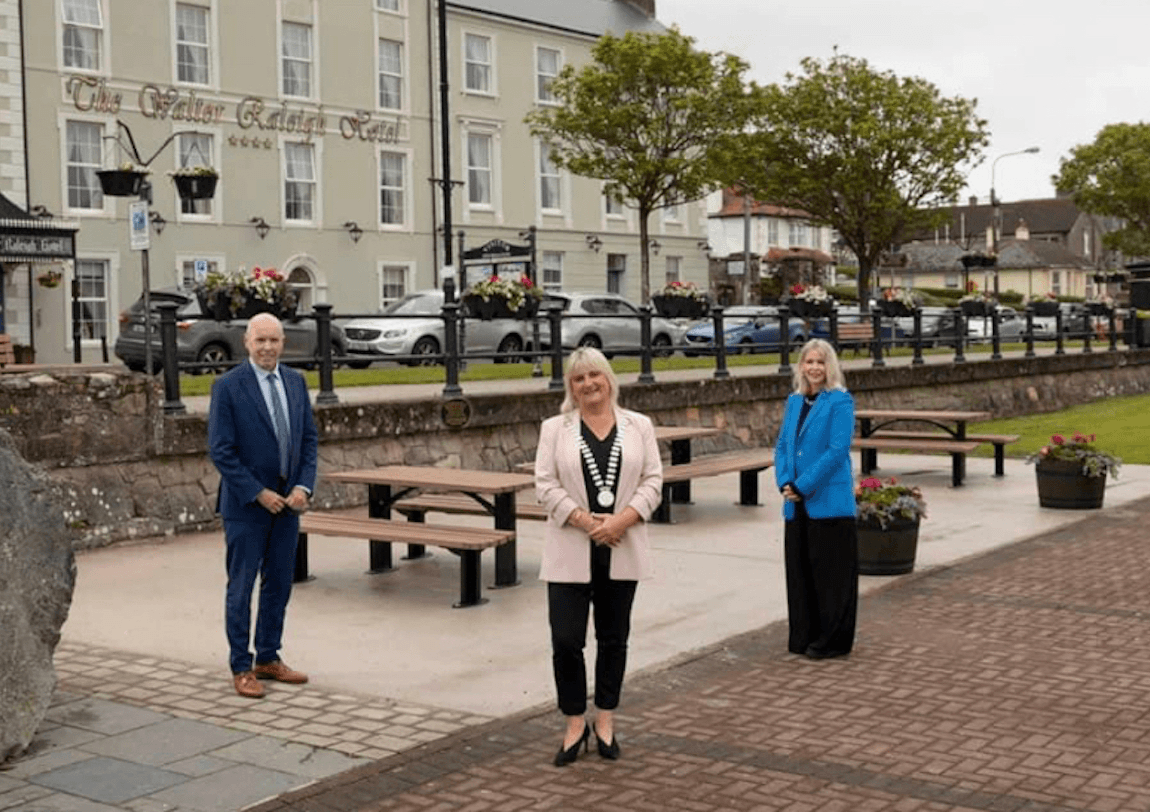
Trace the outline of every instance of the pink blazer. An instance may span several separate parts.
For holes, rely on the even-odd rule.
[[[535,464],[536,497],[548,512],[540,578],[549,582],[590,583],[590,539],[584,531],[565,524],[571,512],[578,507],[589,509],[576,435],[581,421],[577,410],[547,419],[542,423]],[[649,418],[635,411],[616,409],[616,424],[623,429],[622,452],[617,489],[617,505],[619,510],[626,506],[633,507],[644,520],[626,531],[619,545],[612,549],[610,576],[616,580],[641,580],[651,576],[653,567],[647,532],[647,520],[660,503],[663,474],[654,428]]]

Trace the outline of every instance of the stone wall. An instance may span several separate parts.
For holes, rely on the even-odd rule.
[[[127,371],[67,369],[49,374],[0,374],[0,427],[10,431],[22,455],[50,472],[66,493],[66,517],[78,549],[129,539],[217,527],[214,508],[218,477],[206,454],[206,415],[161,416],[159,384]],[[503,470],[533,458],[539,422],[559,409],[560,392],[517,393],[512,397],[493,395],[466,396],[471,418],[463,430],[443,426],[440,398],[317,407],[320,472],[400,463],[453,466]],[[1017,359],[855,369],[848,371],[848,384],[859,406],[986,410],[999,417],[1055,410],[1105,397],[1150,393],[1150,349]],[[771,373],[753,377],[741,375],[722,380],[706,379],[623,386],[621,402],[666,424],[718,426],[726,434],[697,443],[700,452],[773,444],[790,377]],[[315,498],[320,507],[350,506],[364,501],[363,488],[320,481]]]

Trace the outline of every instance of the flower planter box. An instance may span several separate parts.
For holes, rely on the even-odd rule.
[[[202,290],[195,290],[202,314],[218,321],[226,321],[232,318],[230,310],[230,296],[222,291],[207,292]]]
[[[294,318],[296,311],[296,305],[287,305],[280,301],[269,301],[252,297],[244,297],[233,313],[231,293],[224,291],[203,292],[197,289],[196,294],[202,313],[218,321],[250,318],[260,313],[271,313],[282,320]]]
[[[1092,302],[1086,305],[1088,313],[1093,316],[1107,316],[1111,313],[1112,308],[1104,303]]]
[[[1097,509],[1102,507],[1107,476],[1090,477],[1083,474],[1081,462],[1067,460],[1051,460],[1047,459],[1036,464],[1036,476],[1040,506],[1061,509]]]
[[[792,315],[802,319],[819,318],[828,316],[831,310],[831,306],[830,302],[816,302],[804,299],[792,298],[787,303]]]
[[[214,195],[218,181],[218,175],[174,175],[173,179],[178,194],[181,199],[190,200],[211,199]]]
[[[463,297],[462,302],[467,311],[467,315],[485,321],[496,319],[528,319],[533,317],[538,307],[538,300],[530,296],[525,298],[519,310],[511,310],[506,299],[493,296],[487,299],[477,295],[468,295]]]
[[[892,575],[908,573],[913,570],[916,556],[920,519],[896,519],[883,528],[877,521],[867,520],[859,521],[857,525],[859,572],[866,575]]]
[[[709,310],[708,302],[688,296],[664,295],[660,294],[652,297],[652,304],[659,315],[666,318],[680,318],[699,319],[705,317]]]
[[[994,304],[983,301],[966,301],[960,303],[960,307],[964,315],[968,317],[985,317],[990,315]]]
[[[138,195],[142,184],[147,174],[143,172],[124,170],[105,170],[96,172],[104,195],[118,197],[125,197]]]
[[[895,300],[879,300],[877,303],[877,308],[883,316],[890,317],[908,317],[913,315],[913,309],[907,306],[904,302]]]
[[[1032,305],[1035,315],[1044,317],[1057,315],[1059,308],[1059,302],[1051,300],[1049,301],[1040,301],[1032,303]]]

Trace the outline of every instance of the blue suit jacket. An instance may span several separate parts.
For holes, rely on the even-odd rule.
[[[250,521],[261,521],[270,515],[255,499],[264,487],[276,490],[279,476],[279,453],[271,417],[251,363],[245,361],[223,375],[213,384],[209,418],[209,454],[221,477],[217,509],[223,518]],[[317,434],[305,381],[300,373],[281,364],[279,370],[287,398],[291,437],[287,492],[298,484],[314,491],[317,459]]]
[[[802,494],[808,516],[817,519],[855,516],[856,511],[850,454],[851,442],[854,429],[854,402],[849,393],[841,390],[828,390],[820,394],[807,416],[801,431],[797,431],[803,396],[794,392],[788,397],[774,457],[776,480],[780,489],[790,482]],[[784,517],[789,520],[794,518],[795,508],[793,503],[784,501]]]

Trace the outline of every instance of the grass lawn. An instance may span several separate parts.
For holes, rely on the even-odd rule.
[[[1005,447],[1009,456],[1024,457],[1048,444],[1052,434],[1072,435],[1075,431],[1096,436],[1096,447],[1120,457],[1126,464],[1150,464],[1150,395],[1136,395],[1127,397],[1109,398],[1055,412],[991,421],[970,426],[971,432],[1020,434],[1019,442]],[[976,452],[978,456],[992,456],[993,448],[985,445]]]

